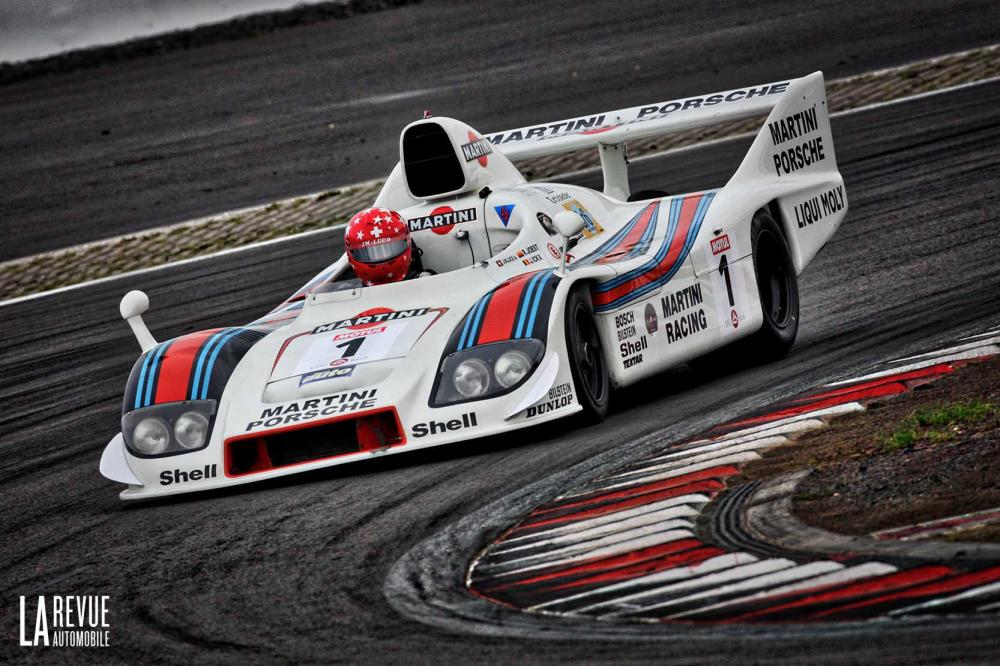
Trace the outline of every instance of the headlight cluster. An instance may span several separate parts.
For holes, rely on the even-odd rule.
[[[453,353],[443,360],[430,406],[437,407],[501,395],[513,390],[525,381],[540,361],[544,353],[544,343],[534,339],[519,339],[488,344]]]
[[[173,455],[202,449],[207,445],[216,409],[216,400],[200,400],[170,403],[143,408],[125,414],[122,418],[122,432],[129,451],[138,457],[155,457]]]

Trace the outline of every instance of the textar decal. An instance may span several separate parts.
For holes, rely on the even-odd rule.
[[[428,229],[439,235],[443,235],[449,233],[455,225],[473,221],[477,219],[476,208],[461,209],[457,211],[447,206],[435,208],[426,216],[407,219],[410,232],[414,232]]]
[[[190,481],[195,481],[217,477],[217,464],[205,465],[203,469],[198,469],[186,471],[178,469],[171,470],[166,470],[160,473],[160,485],[167,486],[176,483],[184,483]]]
[[[845,199],[843,186],[838,186],[830,190],[794,206],[794,210],[798,228],[803,228],[844,209],[845,205]]]
[[[703,308],[699,307],[695,311],[691,309],[702,304],[703,300],[701,285],[696,283],[688,287],[683,288],[661,298],[661,303],[664,319],[664,330],[668,345],[708,328],[707,317]]]
[[[308,421],[321,417],[328,417],[373,408],[376,404],[376,388],[346,392],[300,402],[295,402],[262,410],[259,419],[249,422],[244,430],[248,432],[261,427],[270,428]]]
[[[462,415],[460,419],[456,418],[448,421],[432,421],[425,423],[419,423],[412,426],[411,433],[414,438],[420,438],[429,435],[444,434],[450,431],[455,431],[477,426],[477,417],[475,412],[470,412]]]
[[[551,412],[565,407],[573,403],[573,393],[571,384],[567,383],[563,383],[550,389],[547,394],[547,400],[528,407],[525,413],[525,418],[530,418]]]
[[[336,379],[350,377],[353,373],[355,366],[341,365],[341,366],[304,375],[300,379],[299,385],[300,387],[308,384],[331,379]]]
[[[349,319],[336,321],[321,325],[313,329],[312,333],[316,334],[341,329],[376,325],[383,322],[421,316],[427,313],[430,308],[417,308],[415,309],[394,311],[388,310],[370,313],[363,313]]]

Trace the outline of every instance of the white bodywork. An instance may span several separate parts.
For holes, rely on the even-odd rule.
[[[409,181],[402,156],[375,204],[397,210],[410,222],[413,238],[433,276],[374,287],[326,290],[348,267],[343,257],[267,316],[250,325],[263,333],[234,367],[218,400],[208,445],[200,450],[160,458],[133,456],[120,433],[107,447],[100,468],[106,477],[129,484],[122,499],[146,498],[244,483],[347,462],[502,433],[580,412],[567,359],[562,306],[570,290],[584,282],[591,293],[612,384],[621,387],[720,347],[757,330],[763,322],[750,248],[750,222],[756,211],[768,207],[784,229],[797,271],[801,271],[838,228],[848,207],[834,152],[821,73],[799,79],[629,109],[488,135],[489,143],[460,121],[440,117],[419,121],[409,127],[432,123],[445,130],[462,164],[464,181],[451,190],[421,197]],[[546,313],[544,355],[524,384],[501,396],[442,407],[430,405],[443,355],[467,318],[475,329],[474,308],[491,292],[500,304],[500,288],[519,276],[558,269],[563,240],[542,222],[565,210],[575,210],[587,218],[588,228],[570,249],[566,274],[557,280]],[[768,112],[769,116],[735,175],[722,189],[628,203],[627,140]],[[231,474],[227,446],[381,411],[392,412],[400,425],[403,442],[247,473]],[[605,174],[604,193],[569,185],[527,182],[509,160],[597,147]],[[351,370],[336,370],[345,343],[364,337],[350,362]],[[353,324],[370,312],[408,313],[379,323]],[[607,251],[609,241],[629,229],[631,234]],[[501,305],[481,316],[500,322]],[[532,304],[527,286],[524,295],[524,317]]]

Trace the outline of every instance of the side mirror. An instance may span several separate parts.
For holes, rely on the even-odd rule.
[[[146,326],[141,316],[149,307],[149,297],[143,292],[136,289],[125,294],[120,303],[120,315],[128,323],[143,352],[153,348],[157,343]]]
[[[570,238],[580,233],[584,229],[586,224],[584,219],[578,213],[567,210],[556,214],[553,220],[553,223],[557,231],[565,238]]]

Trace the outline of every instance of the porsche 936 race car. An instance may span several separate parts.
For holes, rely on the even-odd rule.
[[[126,484],[121,499],[139,499],[246,483],[307,470],[486,436],[584,413],[599,419],[607,410],[610,391],[736,343],[761,359],[783,356],[795,340],[799,315],[796,277],[838,228],[848,208],[844,184],[837,167],[822,74],[483,135],[455,119],[431,116],[409,124],[400,135],[400,157],[374,204],[402,213],[431,276],[365,288],[353,281],[344,255],[267,315],[244,326],[202,331],[157,344],[141,317],[149,302],[142,292],[127,293],[120,306],[142,349],[125,388],[121,432],[106,446],[99,469],[108,478]],[[684,194],[630,193],[626,152],[628,141],[765,113],[766,119],[733,177],[720,189]],[[603,193],[567,184],[527,182],[510,161],[589,148],[598,150],[604,179]]]

